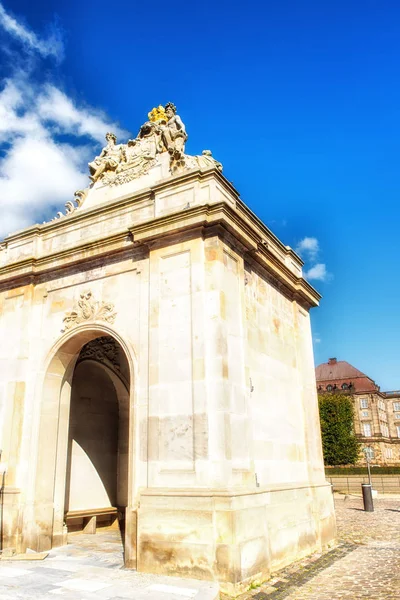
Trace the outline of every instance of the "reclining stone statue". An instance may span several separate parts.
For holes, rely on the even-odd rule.
[[[102,150],[99,156],[94,159],[89,165],[90,174],[90,179],[95,182],[107,171],[116,171],[123,159],[123,154],[121,145],[116,144],[117,139],[115,134],[108,132],[106,135],[107,145]]]

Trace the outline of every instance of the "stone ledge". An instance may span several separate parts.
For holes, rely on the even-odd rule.
[[[145,488],[141,490],[140,495],[143,496],[184,496],[215,497],[231,497],[248,496],[274,492],[286,491],[309,488],[311,489],[325,487],[330,488],[331,484],[327,481],[312,484],[310,483],[304,482],[261,487],[253,490],[241,490],[237,489],[227,490],[206,490],[193,488],[193,489],[152,488]]]
[[[5,486],[4,488],[0,488],[0,496],[1,494],[8,495],[17,495],[21,493],[21,490],[18,488],[13,487],[9,487]]]

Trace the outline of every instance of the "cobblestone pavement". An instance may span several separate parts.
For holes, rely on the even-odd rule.
[[[335,500],[339,544],[336,548],[322,555],[316,554],[281,571],[265,584],[240,596],[240,600],[361,600],[365,599],[382,600],[400,600],[400,499],[375,499],[375,512],[367,513],[362,510],[362,498],[349,497]]]
[[[123,568],[123,557],[121,539],[118,531],[109,530],[95,535],[70,536],[68,545],[52,550],[44,560],[32,561],[0,560],[0,600],[55,600],[59,598],[68,600],[217,600],[219,585],[209,582],[145,574]]]

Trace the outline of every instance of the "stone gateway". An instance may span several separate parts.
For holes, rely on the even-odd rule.
[[[335,522],[331,489],[324,476],[312,348],[309,309],[319,303],[319,295],[302,277],[302,260],[288,247],[283,245],[245,205],[208,149],[198,156],[185,155],[186,128],[173,103],[153,109],[135,139],[119,144],[113,134],[107,134],[107,146],[89,165],[91,184],[84,190],[79,190],[55,220],[9,235],[0,245],[0,372],[1,522],[2,548],[45,550],[66,543],[68,532],[83,529],[89,533],[118,519],[124,538],[126,565],[140,571],[217,580],[224,591],[235,594],[251,582],[334,541]]]

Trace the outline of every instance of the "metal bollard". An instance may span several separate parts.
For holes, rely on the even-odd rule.
[[[363,483],[362,486],[362,493],[363,497],[364,511],[369,512],[373,512],[374,508],[372,496],[372,485]]]

